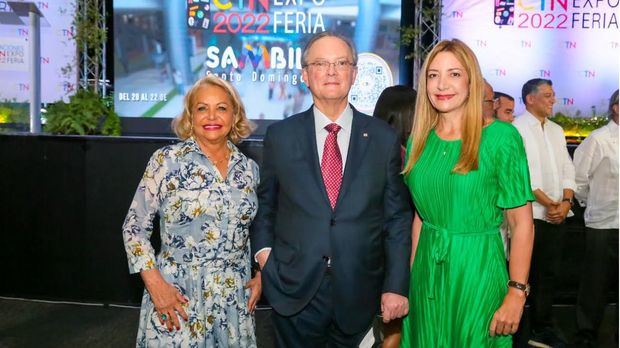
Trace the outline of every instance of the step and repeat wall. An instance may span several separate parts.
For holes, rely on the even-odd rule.
[[[441,37],[445,39],[456,38],[463,40],[473,49],[479,60],[483,74],[496,91],[508,93],[515,98],[517,114],[524,110],[521,94],[522,85],[528,80],[534,78],[543,78],[552,80],[557,99],[554,110],[569,116],[591,117],[606,114],[610,95],[618,88],[620,59],[619,0],[451,0],[444,0],[442,4]]]
[[[40,32],[41,38],[41,102],[50,103],[65,98],[74,93],[76,89],[77,74],[76,47],[73,38],[74,31],[72,24],[76,4],[76,0],[52,0],[48,1],[34,1],[42,15]],[[29,72],[29,17],[20,17],[12,10],[7,1],[0,1],[0,102],[28,102],[30,98],[29,92],[31,88]]]

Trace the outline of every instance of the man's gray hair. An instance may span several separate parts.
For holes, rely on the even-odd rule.
[[[312,36],[306,44],[303,51],[302,58],[302,67],[307,67],[308,63],[307,58],[309,50],[314,43],[320,39],[327,37],[334,37],[339,39],[345,42],[349,48],[353,61],[352,60],[353,66],[356,66],[358,61],[357,51],[355,46],[353,42],[348,38],[338,33],[330,31],[325,31]]]

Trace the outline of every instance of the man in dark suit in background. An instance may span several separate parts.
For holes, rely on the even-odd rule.
[[[324,32],[313,37],[307,44],[302,57],[303,77],[313,96],[314,105],[308,110],[272,125],[266,132],[260,185],[258,189],[259,207],[251,232],[252,248],[262,272],[263,292],[275,311],[273,316],[277,347],[356,347],[369,329],[374,316],[381,309],[384,322],[405,315],[408,310],[409,261],[411,246],[411,213],[406,190],[400,173],[401,167],[400,142],[394,131],[383,121],[361,114],[348,104],[348,94],[357,74],[357,55],[351,41],[337,34]]]

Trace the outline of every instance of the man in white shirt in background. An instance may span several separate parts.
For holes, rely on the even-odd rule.
[[[585,249],[577,305],[577,331],[576,345],[580,347],[596,347],[598,332],[607,300],[610,274],[615,273],[617,282],[619,216],[618,197],[619,177],[618,144],[618,89],[610,99],[608,124],[592,132],[577,148],[574,155],[577,188],[575,194],[580,204],[586,206],[584,217],[586,227],[585,236]]]
[[[530,279],[532,289],[530,299],[530,313],[532,333],[528,343],[535,347],[562,347],[566,344],[557,334],[552,321],[552,307],[555,291],[555,281],[562,255],[561,254],[564,230],[564,221],[567,216],[572,216],[571,207],[575,182],[575,170],[567,149],[565,137],[561,127],[547,118],[551,116],[555,99],[555,94],[550,80],[537,78],[527,81],[522,88],[522,98],[527,110],[512,122],[522,136],[527,154],[532,190],[537,200],[533,204],[533,214],[536,233],[533,252]]]
[[[494,93],[494,98],[496,101],[495,118],[502,121],[510,123],[514,122],[514,115],[515,101],[513,97],[505,93],[496,91]]]

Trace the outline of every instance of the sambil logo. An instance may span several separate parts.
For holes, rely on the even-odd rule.
[[[255,70],[262,61],[263,65],[266,69],[301,69],[301,60],[302,52],[301,48],[297,48],[289,47],[287,51],[281,47],[273,47],[269,50],[263,45],[254,48],[246,44],[242,49],[240,54],[236,54],[232,47],[228,46],[222,52],[220,47],[210,45],[207,49],[207,58],[204,64],[205,67],[213,69],[218,68],[226,69],[231,66],[235,69],[239,68],[241,69],[245,68],[248,59]]]
[[[251,45],[247,44],[243,47],[240,57],[239,62],[239,66],[242,70],[244,68],[246,63],[246,59],[249,59],[254,69],[256,69],[262,58],[264,66],[270,66],[270,57],[269,53],[267,49],[264,45],[260,45],[257,50],[256,55]]]
[[[580,73],[583,73],[583,77],[588,78],[594,78],[596,77],[596,73],[595,70],[584,70]]]

